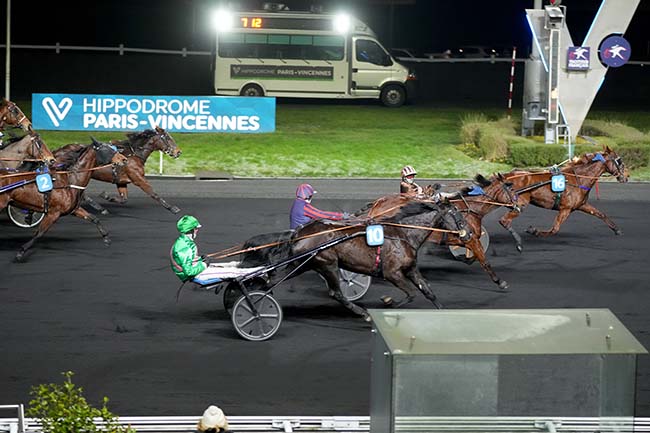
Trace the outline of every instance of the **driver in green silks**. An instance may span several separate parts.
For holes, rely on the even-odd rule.
[[[170,252],[170,258],[171,268],[181,281],[187,281],[198,275],[205,270],[208,266],[202,257],[198,256],[198,250],[195,241],[198,231],[201,226],[198,220],[194,217],[190,215],[185,215],[177,221],[177,228],[180,234],[173,245]]]

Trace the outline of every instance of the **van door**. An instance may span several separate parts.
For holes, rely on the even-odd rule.
[[[379,97],[381,85],[385,82],[391,79],[393,62],[390,56],[377,41],[368,38],[360,37],[354,37],[353,42],[352,73],[352,88],[351,93],[356,96]]]

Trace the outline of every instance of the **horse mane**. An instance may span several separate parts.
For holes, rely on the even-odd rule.
[[[82,154],[92,146],[86,145],[76,144],[72,143],[64,146],[58,149],[53,153],[57,161],[56,165],[57,169],[67,170],[75,163],[79,160]]]
[[[440,205],[434,203],[429,201],[425,201],[413,200],[403,205],[395,215],[388,217],[383,221],[398,223],[407,218],[424,213],[436,211],[440,211]]]
[[[492,185],[493,181],[490,180],[481,174],[476,174],[473,180],[474,184],[482,188],[486,188]],[[464,196],[468,195],[470,192],[474,190],[474,186],[466,186],[468,187],[463,187],[460,191],[460,193]]]
[[[142,147],[149,139],[157,134],[156,130],[150,129],[146,129],[146,130],[139,132],[126,133],[127,139],[134,148]]]

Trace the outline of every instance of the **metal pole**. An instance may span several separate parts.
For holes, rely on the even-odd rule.
[[[5,68],[6,72],[5,87],[5,97],[8,101],[10,98],[10,49],[10,36],[11,32],[10,25],[11,21],[10,17],[11,13],[11,0],[7,0],[6,19],[6,63]]]

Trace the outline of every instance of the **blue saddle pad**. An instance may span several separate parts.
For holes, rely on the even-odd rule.
[[[217,277],[211,278],[202,278],[196,277],[191,280],[194,282],[201,285],[207,285],[223,281],[222,279]]]

